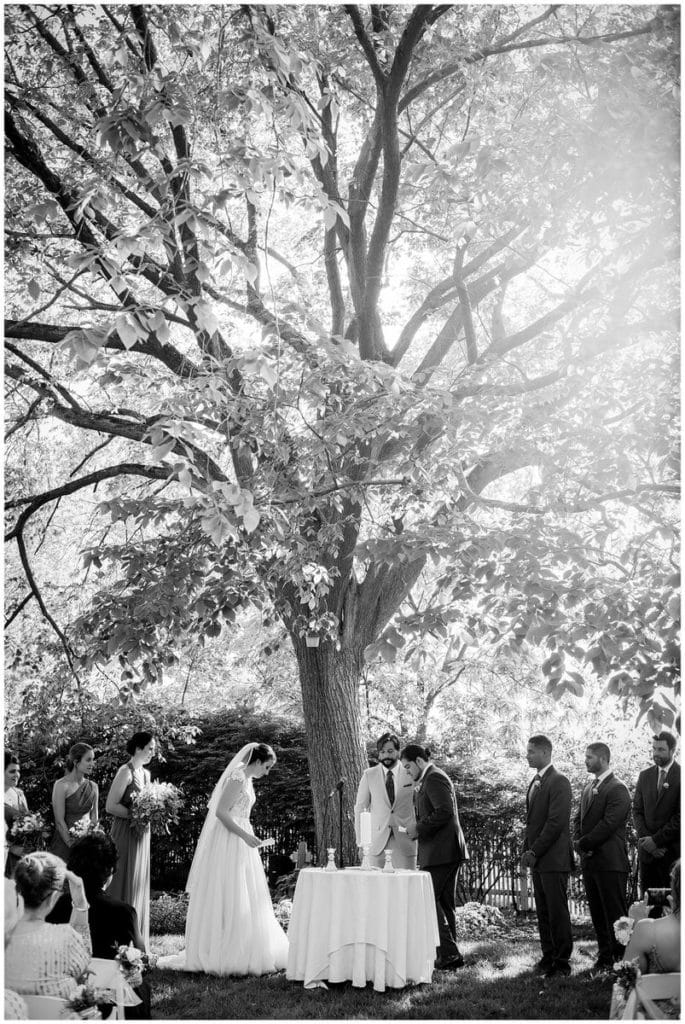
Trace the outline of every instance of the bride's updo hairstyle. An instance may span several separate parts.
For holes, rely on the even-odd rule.
[[[129,755],[132,756],[136,753],[136,750],[145,748],[155,737],[152,733],[145,731],[138,731],[126,742],[126,750]]]
[[[17,890],[23,899],[25,906],[31,909],[37,909],[53,891],[62,891],[66,875],[66,863],[56,855],[45,852],[36,852],[25,856],[16,864],[14,879]]]
[[[90,745],[83,742],[78,742],[69,749],[66,761],[66,769],[70,772],[77,765],[88,752],[94,750]]]
[[[249,757],[247,764],[251,764],[257,761],[264,763],[270,761],[276,762],[276,756],[271,746],[264,744],[258,744],[252,751]]]

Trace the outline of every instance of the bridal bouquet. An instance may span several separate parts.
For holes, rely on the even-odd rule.
[[[130,810],[130,827],[138,835],[143,835],[149,826],[153,835],[160,835],[169,834],[169,823],[177,824],[179,812],[183,804],[183,800],[180,790],[171,783],[153,782],[146,784],[133,798]]]
[[[89,817],[81,819],[69,828],[69,835],[74,841],[96,832],[104,834],[103,830],[98,824],[94,824]]]
[[[28,813],[16,819],[12,825],[10,832],[11,839],[14,843],[23,847],[26,853],[44,849],[46,841],[50,834],[51,830],[47,825],[42,815],[38,813]]]
[[[125,981],[133,987],[138,986],[142,983],[143,975],[153,968],[157,961],[157,956],[143,952],[130,944],[126,946],[119,946],[115,958],[124,976]]]

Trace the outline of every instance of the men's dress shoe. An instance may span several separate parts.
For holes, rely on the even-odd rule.
[[[464,957],[460,955],[449,960],[438,960],[435,967],[439,970],[456,970],[465,966]]]
[[[533,970],[537,973],[544,973],[550,969],[554,966],[554,961],[543,957],[533,966]]]
[[[567,965],[552,965],[543,972],[543,976],[546,978],[559,977],[567,977],[571,975],[571,968]]]

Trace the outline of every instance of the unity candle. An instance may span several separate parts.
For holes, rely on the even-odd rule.
[[[363,847],[371,844],[371,814],[367,811],[362,811],[360,815],[360,832],[361,846]]]

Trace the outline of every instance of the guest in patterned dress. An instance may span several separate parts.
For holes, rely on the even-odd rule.
[[[86,743],[78,742],[71,747],[67,758],[65,775],[54,783],[52,798],[52,804],[55,823],[55,832],[49,851],[66,861],[69,855],[69,850],[73,839],[69,831],[75,824],[90,820],[94,826],[98,821],[98,787],[90,778],[94,767],[95,759],[93,748]]]
[[[4,878],[4,948],[6,949],[15,926],[23,913],[23,902],[18,894],[13,879]],[[28,1019],[28,1011],[25,1001],[20,995],[9,988],[4,988],[4,1020],[19,1020]]]
[[[640,971],[645,974],[680,972],[680,943],[681,939],[680,904],[680,860],[676,860],[671,873],[671,903],[672,913],[657,919],[645,918],[637,922],[624,953],[624,961],[630,961],[638,957]]]
[[[135,908],[140,929],[146,949],[149,945],[150,827],[140,836],[130,828],[130,808],[134,795],[150,782],[150,774],[144,766],[149,764],[155,753],[156,745],[155,737],[149,732],[141,731],[134,734],[125,746],[130,759],[120,767],[112,783],[106,802],[106,810],[114,819],[111,829],[111,836],[117,848],[118,856],[117,869],[109,889],[109,896],[129,904]]]
[[[5,984],[13,991],[23,995],[48,995],[68,999],[73,995],[88,965],[91,955],[88,922],[88,907],[82,880],[67,870],[63,860],[49,853],[37,852],[23,857],[15,868],[15,881],[17,889],[24,902],[24,913],[14,927],[5,954]],[[68,882],[72,903],[72,913],[69,924],[49,924],[45,920],[60,896],[66,878]]]
[[[5,750],[4,805],[4,812],[7,844],[7,852],[5,864],[5,876],[11,877],[17,862],[25,851],[20,845],[11,843],[9,832],[15,820],[22,817],[28,813],[28,806],[23,792],[17,785],[20,775],[20,767],[17,755]]]

